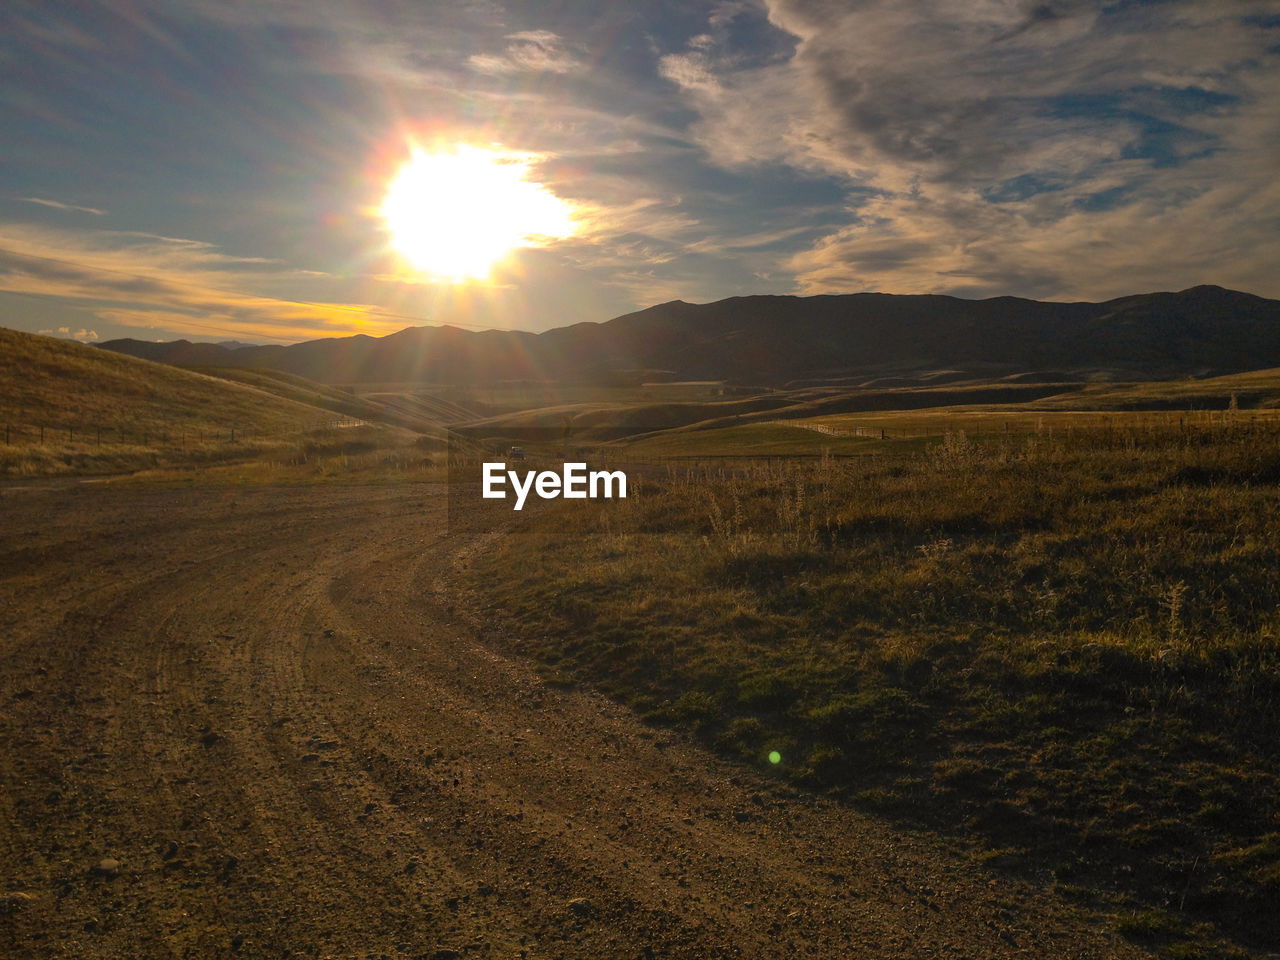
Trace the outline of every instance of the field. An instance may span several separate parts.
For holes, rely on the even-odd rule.
[[[843,439],[878,449],[864,456],[677,461],[624,504],[562,505],[534,519],[479,560],[473,573],[498,613],[515,619],[548,678],[593,684],[655,723],[692,731],[703,743],[759,771],[975,845],[975,856],[1038,877],[1064,896],[1113,913],[1115,927],[1178,956],[1230,955],[1276,942],[1280,934],[1269,906],[1280,892],[1280,710],[1280,546],[1280,422],[1268,414],[1223,414],[1037,415],[969,410],[880,417],[902,441]],[[975,441],[957,427],[994,427]]]
[[[0,874],[0,950],[23,956],[708,957],[880,956],[1269,957],[1280,936],[1272,906],[1280,892],[1280,420],[1275,372],[1214,381],[1023,388],[989,384],[721,395],[717,383],[634,392],[507,384],[488,397],[385,385],[339,389],[263,372],[183,371],[19,336],[0,411],[11,424],[46,424],[45,442],[25,434],[0,450],[0,738]],[[529,434],[532,465],[570,454],[629,471],[627,500],[537,503],[519,515],[482,501],[466,469]],[[84,438],[93,421],[142,430],[143,443]]]

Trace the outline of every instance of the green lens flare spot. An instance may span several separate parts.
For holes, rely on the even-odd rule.
[[[777,750],[769,752],[768,758],[771,764],[779,764],[782,759],[781,755]]]

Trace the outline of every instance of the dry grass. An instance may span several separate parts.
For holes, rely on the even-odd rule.
[[[132,433],[225,432],[234,427],[245,433],[266,434],[314,426],[320,414],[311,406],[268,395],[264,392],[174,367],[143,361],[72,342],[0,328],[0,412],[5,422],[22,429],[26,438],[43,425],[50,434],[75,428],[84,435],[93,435],[99,426],[105,430],[123,427]]]
[[[120,355],[75,343],[0,328],[0,476],[109,475],[143,472],[152,481],[166,476],[189,483],[197,474],[220,483],[234,477],[297,482],[346,475],[360,480],[429,469],[444,438],[388,424],[356,426],[347,416],[374,408],[340,391],[266,373],[236,372],[244,384]]]
[[[1270,905],[1279,891],[1275,811],[1280,805],[1280,618],[1280,430],[1274,422],[1232,421],[1179,428],[1133,418],[1105,429],[999,434],[979,442],[957,431],[894,455],[681,466],[647,477],[627,502],[553,505],[476,567],[476,583],[553,676],[596,684],[660,722],[686,726],[728,754],[770,770],[769,752],[782,754],[779,773],[877,810],[981,841],[992,864],[1012,864],[1055,882],[1063,894],[1117,911],[1117,926],[1176,955],[1232,956],[1233,942],[1256,950],[1280,936]]]
[[[794,421],[795,425],[829,430],[842,437],[879,438],[883,432],[892,440],[931,438],[937,441],[949,433],[964,432],[971,440],[1010,438],[1031,434],[1046,442],[1065,437],[1069,443],[1075,436],[1161,434],[1180,431],[1188,433],[1220,433],[1223,429],[1280,424],[1280,410],[1269,409],[1201,409],[1140,410],[1067,408],[1070,397],[1064,397],[1060,407],[1057,398],[1032,404],[964,406],[921,410],[890,411],[835,415]]]

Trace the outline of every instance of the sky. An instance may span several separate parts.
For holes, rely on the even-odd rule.
[[[1019,0],[725,0],[721,2],[541,0],[122,0],[108,3],[7,0],[0,8],[0,325],[91,342],[123,337],[284,343],[438,323],[535,331],[612,317],[675,298],[698,303],[747,294],[916,293],[1090,301],[1209,283],[1280,299],[1280,0],[1023,1]],[[398,174],[418,154],[487,157],[564,211],[572,228],[523,234],[486,274],[461,278],[432,272],[390,225],[387,196]],[[398,210],[445,248],[469,231],[502,236],[511,203],[443,172],[438,195],[459,201]]]

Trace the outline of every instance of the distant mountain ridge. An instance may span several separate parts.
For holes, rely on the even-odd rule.
[[[328,383],[393,382],[480,383],[508,380],[565,380],[602,383],[652,379],[714,380],[776,387],[790,382],[919,376],[939,369],[980,377],[1023,375],[1143,379],[1216,375],[1280,366],[1280,302],[1214,286],[1199,286],[1178,292],[1134,295],[1100,303],[1057,303],[1005,297],[974,301],[939,295],[852,294],[812,296],[743,296],[700,305],[676,300],[600,323],[581,323],[536,334],[517,331],[472,332],[453,327],[413,327],[379,339],[361,335],[288,345],[226,347],[210,343],[114,340],[99,345],[105,349],[172,364],[273,369]]]

